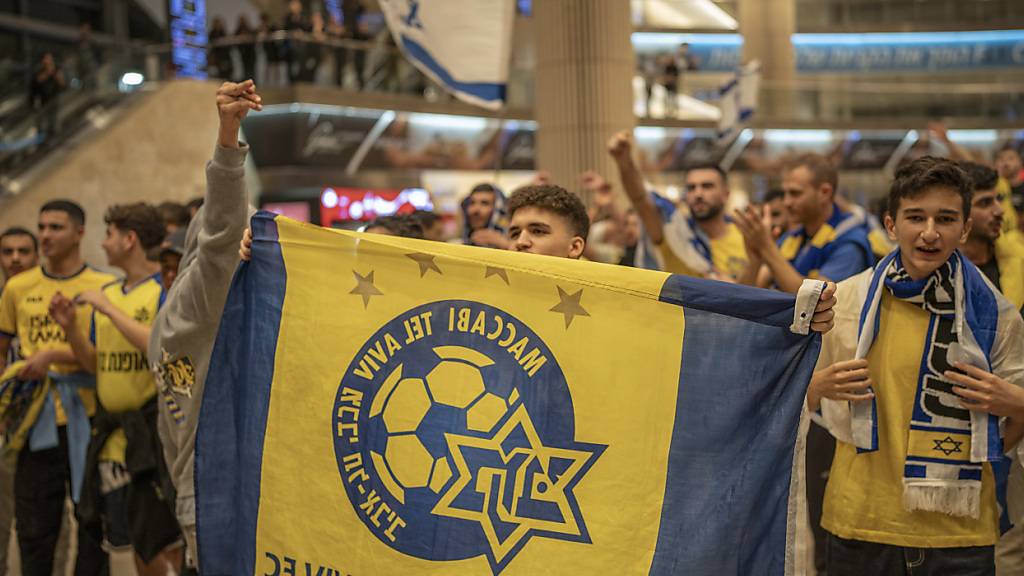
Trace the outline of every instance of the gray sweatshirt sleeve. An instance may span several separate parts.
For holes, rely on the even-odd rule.
[[[188,230],[184,255],[179,266],[179,273],[155,322],[149,345],[149,358],[156,376],[160,399],[160,415],[159,430],[165,457],[177,494],[176,512],[183,526],[194,525],[194,481],[193,476],[194,448],[200,405],[212,350],[232,277],[239,261],[238,246],[248,223],[248,202],[244,176],[244,163],[249,147],[241,143],[238,149],[217,146],[213,158],[206,166],[207,190],[203,207]]]
[[[232,276],[239,262],[238,254],[239,244],[247,226],[248,202],[244,178],[244,163],[249,147],[241,143],[237,150],[217,145],[213,159],[206,165],[207,189],[203,208],[197,216],[199,220],[193,262],[187,262],[187,269],[179,272],[175,287],[179,291],[175,302],[168,301],[174,314],[180,321],[190,324],[198,324],[215,331],[224,305]],[[184,260],[188,260],[191,254],[186,253]]]

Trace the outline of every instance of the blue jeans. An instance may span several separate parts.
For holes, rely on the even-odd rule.
[[[911,548],[844,539],[829,533],[827,553],[827,576],[995,576],[994,546],[951,548]]]

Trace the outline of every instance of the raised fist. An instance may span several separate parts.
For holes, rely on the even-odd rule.
[[[242,120],[250,110],[262,111],[262,99],[256,92],[254,83],[251,79],[240,83],[224,82],[217,91],[216,99],[220,121],[219,141],[222,146],[237,147],[237,134]]]
[[[240,83],[224,82],[217,92],[217,104],[221,122],[230,122],[239,123],[250,110],[262,110],[261,98],[256,92],[253,80],[247,80]]]
[[[611,138],[608,143],[608,152],[616,162],[631,158],[632,148],[632,134],[628,131],[620,131]]]

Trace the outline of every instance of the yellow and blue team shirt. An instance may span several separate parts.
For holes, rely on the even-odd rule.
[[[64,331],[49,314],[49,305],[54,295],[59,292],[70,298],[87,291],[100,289],[105,285],[115,280],[114,276],[96,270],[84,265],[79,271],[68,276],[60,277],[49,274],[41,266],[22,272],[8,281],[0,297],[0,334],[19,340],[21,358],[28,358],[38,352],[46,350],[70,350]],[[87,413],[91,416],[95,409],[95,391],[86,389],[78,389]],[[78,363],[62,364],[56,363],[50,366],[52,371],[59,374],[68,374],[82,371]],[[53,395],[57,425],[68,423],[59,396],[54,390]],[[78,325],[83,326],[88,324],[92,310],[89,306],[77,307]]]
[[[734,223],[728,222],[726,234],[708,241],[713,269],[720,274],[730,277],[734,280],[740,278],[748,263],[748,258],[742,233]],[[681,274],[691,276],[699,275],[683,262],[664,241],[657,248],[664,263],[664,271],[676,274]]]
[[[1004,237],[1008,236],[1019,242],[1022,241],[1018,227],[1018,221],[1016,209],[1013,203],[1012,196],[1012,190],[1010,182],[1000,176],[996,187],[998,198],[1004,210],[1002,226],[1002,230]]]
[[[916,304],[899,300],[885,290],[882,297],[878,335],[867,357],[873,388],[877,398],[879,450],[858,455],[856,446],[839,441],[837,445],[824,500],[822,527],[840,538],[913,548],[943,548],[994,545],[999,538],[995,481],[990,464],[983,465],[980,517],[976,518],[958,517],[939,512],[907,511],[903,504],[903,483],[905,458],[908,453],[909,429],[931,314]]]
[[[1013,303],[1016,308],[1024,313],[1024,245],[1020,244],[1013,236],[1004,234],[994,242],[994,255],[998,268],[998,277],[997,281],[990,278],[1004,296]]]
[[[90,338],[96,349],[97,371],[97,392],[101,407],[113,414],[141,409],[157,392],[154,377],[150,371],[145,352],[133,346],[108,317],[94,312],[92,318]],[[143,325],[151,326],[166,296],[158,273],[127,289],[123,280],[108,284],[102,290],[113,306]],[[124,463],[127,443],[124,431],[118,428],[109,438],[100,454],[100,459]]]
[[[15,336],[4,333],[6,334],[3,335],[11,337],[9,344],[5,360],[5,366],[9,366],[21,359],[20,350],[20,346],[18,338]],[[2,298],[3,289],[0,287],[0,298]]]
[[[810,236],[803,226],[779,238],[779,248],[781,253],[802,276],[813,279],[825,279],[838,282],[855,275],[874,265],[874,251],[870,241],[866,224],[852,213],[842,211],[838,205],[834,203],[832,216],[818,231]]]

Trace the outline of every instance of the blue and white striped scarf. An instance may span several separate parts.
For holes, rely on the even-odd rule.
[[[633,263],[634,267],[652,270],[664,270],[664,264],[661,259],[658,251],[651,240],[641,220],[639,236]],[[661,218],[663,225],[667,225],[677,210],[674,204],[669,200],[654,192],[649,192]]]
[[[921,306],[931,315],[911,419],[904,473],[904,505],[909,510],[926,510],[976,518],[980,515],[983,462],[990,462],[998,476],[1004,458],[998,418],[983,412],[970,411],[961,407],[960,397],[953,392],[953,384],[942,375],[959,361],[990,371],[999,313],[996,295],[977,269],[956,251],[945,264],[926,278],[915,281],[906,273],[898,250],[890,254],[875,268],[860,318],[856,358],[866,358],[878,330],[883,289],[902,300]],[[851,403],[853,439],[859,453],[878,451],[877,399],[863,402]]]
[[[676,210],[664,228],[664,241],[674,255],[695,273],[703,276],[712,272],[714,268],[713,264],[710,240],[698,225],[696,220],[687,212]]]

